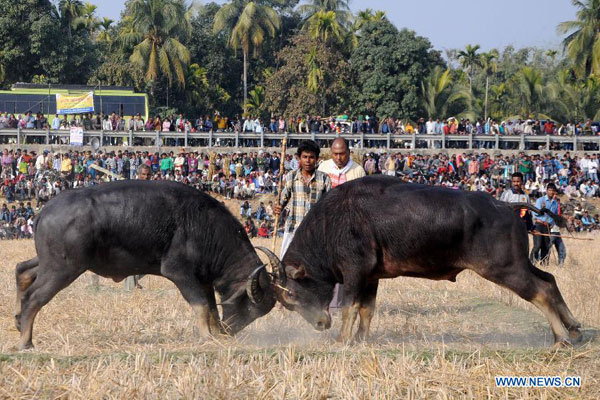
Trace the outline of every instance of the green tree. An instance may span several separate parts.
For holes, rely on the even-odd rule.
[[[88,2],[84,3],[79,10],[79,16],[74,19],[71,25],[77,29],[80,28],[86,29],[93,35],[97,29],[101,25],[96,15],[97,6]]]
[[[547,91],[547,95],[550,100],[550,108],[549,115],[554,119],[564,123],[572,121],[581,121],[589,118],[596,120],[600,118],[600,78],[592,76],[582,80],[574,78],[569,70],[563,70],[548,84]]]
[[[485,88],[484,113],[484,120],[487,120],[488,110],[488,103],[489,81],[490,77],[497,72],[498,68],[497,60],[498,58],[498,52],[496,49],[492,49],[492,50],[486,53],[481,54],[481,66],[485,74],[486,80]]]
[[[448,117],[448,110],[452,111],[452,115],[456,115],[459,117],[471,117],[470,110],[471,95],[469,89],[454,82],[451,73],[449,69],[444,70],[441,66],[436,66],[427,78],[421,82],[422,104],[429,118],[438,118],[442,119]]]
[[[317,48],[312,48],[306,58],[308,66],[308,74],[306,84],[307,88],[314,93],[318,92],[320,84],[323,79],[323,73],[318,62]]]
[[[560,34],[568,34],[563,42],[564,47],[573,64],[574,69],[578,77],[586,77],[593,74],[600,74],[600,0],[572,0],[572,4],[580,10],[577,13],[577,20],[573,21],[566,21],[559,24],[557,29]]]
[[[472,94],[473,76],[476,68],[481,66],[481,61],[480,54],[477,53],[481,47],[478,45],[473,46],[469,44],[465,49],[458,52],[458,57],[459,61],[462,66],[466,71],[469,79],[469,88]]]
[[[307,22],[307,28],[312,38],[321,40],[327,43],[330,39],[334,42],[341,42],[343,38],[343,29],[338,22],[334,11],[325,11],[321,10],[311,16]]]
[[[254,89],[249,92],[249,96],[244,106],[246,112],[252,115],[261,116],[259,117],[263,118],[265,113],[265,90],[262,86],[258,85]]]
[[[418,115],[421,107],[421,83],[434,67],[443,63],[438,52],[432,51],[431,43],[425,38],[418,36],[412,31],[404,29],[400,31],[386,19],[375,22],[368,22],[363,26],[357,46],[352,53],[350,63],[352,69],[354,93],[346,94],[351,98],[355,113],[375,113],[380,117],[414,118]]]
[[[2,46],[0,50],[0,64],[5,66],[5,83],[10,84],[18,81],[27,82],[36,74],[44,73],[39,62],[40,58],[51,57],[55,50],[49,43],[56,45],[62,41],[59,17],[56,9],[49,1],[31,0],[16,1],[12,0],[0,0],[0,42]]]
[[[267,77],[265,89],[266,93],[265,104],[267,111],[283,115],[287,118],[301,116],[306,114],[317,115],[331,115],[339,112],[347,106],[346,102],[350,96],[350,89],[347,85],[349,80],[349,65],[337,48],[327,46],[324,42],[312,39],[308,33],[302,30],[292,38],[289,45],[284,48],[278,53],[277,60],[279,67],[273,74]],[[308,82],[311,72],[315,74],[314,68],[320,69],[318,80],[311,77],[314,82],[309,85],[301,83]]]
[[[511,111],[512,102],[512,98],[509,87],[506,82],[503,82],[498,85],[492,85],[490,88],[491,93],[490,106],[490,114],[492,118],[497,119],[501,119],[506,117],[510,115]]]
[[[114,20],[104,17],[103,20],[99,21],[99,25],[102,29],[97,38],[98,41],[103,42],[109,45],[112,43],[112,38],[110,34],[109,30],[114,21]]]
[[[228,101],[230,96],[226,91],[217,84],[210,82],[206,69],[194,63],[189,66],[186,88],[186,98],[188,105],[186,112],[193,114],[197,114],[198,110],[209,111],[218,110],[218,106]]]
[[[304,18],[306,25],[311,18],[311,17],[320,12],[334,12],[338,23],[343,28],[348,27],[352,18],[352,14],[349,5],[349,0],[310,0],[305,4],[299,6],[298,10]]]
[[[244,105],[247,101],[247,83],[248,59],[251,48],[255,56],[258,54],[266,36],[273,37],[280,26],[280,18],[276,11],[270,7],[258,1],[242,0],[233,0],[225,5],[215,14],[213,28],[215,33],[226,31],[229,36],[228,45],[234,49],[241,48],[243,55],[243,67]]]
[[[129,33],[128,39],[135,39],[137,43],[130,58],[132,64],[144,70],[147,80],[155,82],[161,74],[167,79],[169,88],[174,81],[181,87],[185,87],[186,78],[185,70],[190,61],[190,52],[182,42],[186,40],[190,32],[189,15],[188,10],[183,0],[135,0],[131,6],[131,22],[135,28],[134,32]]]
[[[214,109],[218,110],[225,115],[233,115],[241,113],[243,92],[239,77],[243,75],[242,63],[236,56],[235,51],[227,46],[227,36],[213,33],[214,17],[221,6],[215,3],[208,3],[201,6],[192,20],[192,34],[188,44],[192,60],[206,70],[206,76],[209,83],[223,88],[229,95],[227,101],[214,102]]]
[[[82,14],[83,4],[81,0],[60,0],[58,4],[60,14],[65,26],[67,27],[69,40],[72,38],[72,29],[77,20]]]
[[[540,70],[525,66],[516,74],[512,83],[512,90],[519,116],[523,118],[531,118],[548,117],[543,113],[545,96],[545,87],[542,74]]]
[[[353,24],[353,31],[359,31],[366,23],[371,22],[379,21],[383,20],[386,16],[385,11],[378,10],[375,13],[372,9],[368,8],[360,11],[357,14]]]

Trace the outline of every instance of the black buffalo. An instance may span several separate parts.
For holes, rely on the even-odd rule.
[[[19,264],[16,269],[17,301],[15,316],[17,329],[21,332],[20,349],[32,347],[32,328],[37,312],[59,292],[87,270],[118,281],[135,274],[148,274],[162,276],[173,282],[194,311],[199,335],[204,336],[224,332],[232,335],[272,309],[275,302],[270,279],[242,226],[223,205],[213,198],[194,189],[177,183],[149,181],[121,181],[94,187],[62,192],[43,208],[35,225],[35,243],[37,257]],[[215,291],[222,300],[223,317],[219,319]]]
[[[328,308],[335,283],[343,283],[342,324],[339,339],[345,341],[351,339],[352,325],[359,314],[360,322],[355,338],[361,340],[367,337],[374,308],[379,279],[403,276],[455,281],[457,274],[468,268],[482,277],[509,289],[538,307],[547,317],[557,342],[576,341],[581,338],[580,326],[567,307],[552,275],[537,268],[529,261],[527,228],[514,211],[514,206],[496,200],[487,194],[420,185],[406,184],[393,177],[379,176],[359,179],[343,184],[329,193],[312,208],[297,230],[292,242],[279,266],[279,287],[276,291],[278,299],[286,308],[297,311],[318,330],[327,329],[332,324]],[[529,205],[519,205],[530,209],[540,211]]]

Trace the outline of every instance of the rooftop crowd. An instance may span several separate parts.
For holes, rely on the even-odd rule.
[[[263,151],[219,153],[181,149],[178,153],[164,153],[129,150],[110,152],[71,151],[59,153],[44,151],[39,154],[25,149],[11,151],[4,149],[1,156],[0,211],[0,238],[19,238],[31,236],[34,216],[48,200],[67,188],[79,188],[103,184],[117,176],[124,179],[136,179],[141,165],[148,165],[152,180],[172,180],[240,202],[240,214],[250,235],[268,236],[272,233],[273,205],[265,201],[254,211],[248,201],[269,193],[276,194],[282,163],[286,171],[298,169],[298,157],[287,154],[282,161],[280,153]],[[491,155],[485,152],[463,153],[451,156],[442,153],[431,155],[373,152],[360,155],[352,153],[352,158],[361,163],[367,174],[383,174],[397,176],[404,181],[421,184],[445,186],[453,189],[486,192],[497,198],[510,186],[511,174],[521,172],[524,177],[524,188],[532,199],[544,195],[546,184],[553,181],[564,198],[564,212],[569,215],[573,231],[590,231],[598,228],[598,215],[588,199],[600,197],[598,173],[600,154],[587,154],[583,157],[573,156],[568,152],[561,156],[548,154],[529,156],[523,153],[516,155]],[[108,170],[110,174],[93,169],[92,164]]]

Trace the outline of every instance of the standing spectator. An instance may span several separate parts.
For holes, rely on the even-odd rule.
[[[364,165],[364,169],[368,175],[372,175],[376,173],[377,169],[376,162],[373,158],[372,154],[368,152],[367,156],[367,160],[366,160]]]
[[[550,248],[550,242],[548,236],[535,235],[533,239],[534,243],[533,249],[530,256],[531,262],[539,261],[546,264]],[[557,194],[557,190],[554,183],[549,183],[546,187],[546,195],[539,198],[538,199],[535,204],[538,209],[546,208],[557,215],[559,214],[559,204],[556,198]],[[534,213],[534,217],[535,231],[543,235],[550,235],[550,229],[555,225],[553,220],[548,214],[540,214]]]
[[[334,188],[342,184],[351,180],[360,178],[365,176],[365,172],[362,167],[354,162],[350,157],[350,152],[348,142],[342,138],[336,138],[332,143],[331,150],[332,158],[324,162],[319,166],[318,170],[328,175],[331,182],[331,188]],[[343,285],[337,283],[334,289],[334,295],[330,304],[330,308],[341,308]]]
[[[332,158],[320,164],[318,170],[328,175],[331,181],[331,187],[334,188],[348,181],[362,177],[366,175],[364,169],[350,158],[350,152],[348,144],[346,140],[342,138],[337,138],[332,142],[331,151]]]
[[[173,169],[173,162],[172,158],[167,155],[166,153],[162,153],[160,163],[160,170],[163,176],[167,176]]]
[[[13,173],[12,167],[13,169],[13,162],[14,160],[12,154],[9,153],[8,149],[4,149],[3,152],[1,159],[1,177],[2,179],[11,178],[11,177]]]
[[[280,256],[282,259],[294,235],[296,229],[314,204],[327,192],[331,189],[331,181],[328,175],[316,169],[316,163],[320,153],[318,145],[313,140],[308,140],[300,143],[297,152],[300,158],[300,167],[298,170],[289,172],[285,177],[285,185],[281,195],[281,202],[275,206],[274,212],[277,215],[281,214],[283,207],[286,207],[290,202],[290,211],[285,223],[285,231],[282,243]],[[278,227],[275,227],[275,233]]]

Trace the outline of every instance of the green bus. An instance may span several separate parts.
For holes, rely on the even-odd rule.
[[[148,96],[144,93],[136,93],[132,87],[104,86],[67,85],[17,83],[12,85],[10,90],[0,90],[0,112],[7,112],[16,116],[29,112],[45,114],[50,123],[56,114],[56,94],[81,94],[94,91],[94,114],[102,114],[109,115],[113,112],[128,119],[139,113],[147,122],[148,114]]]

